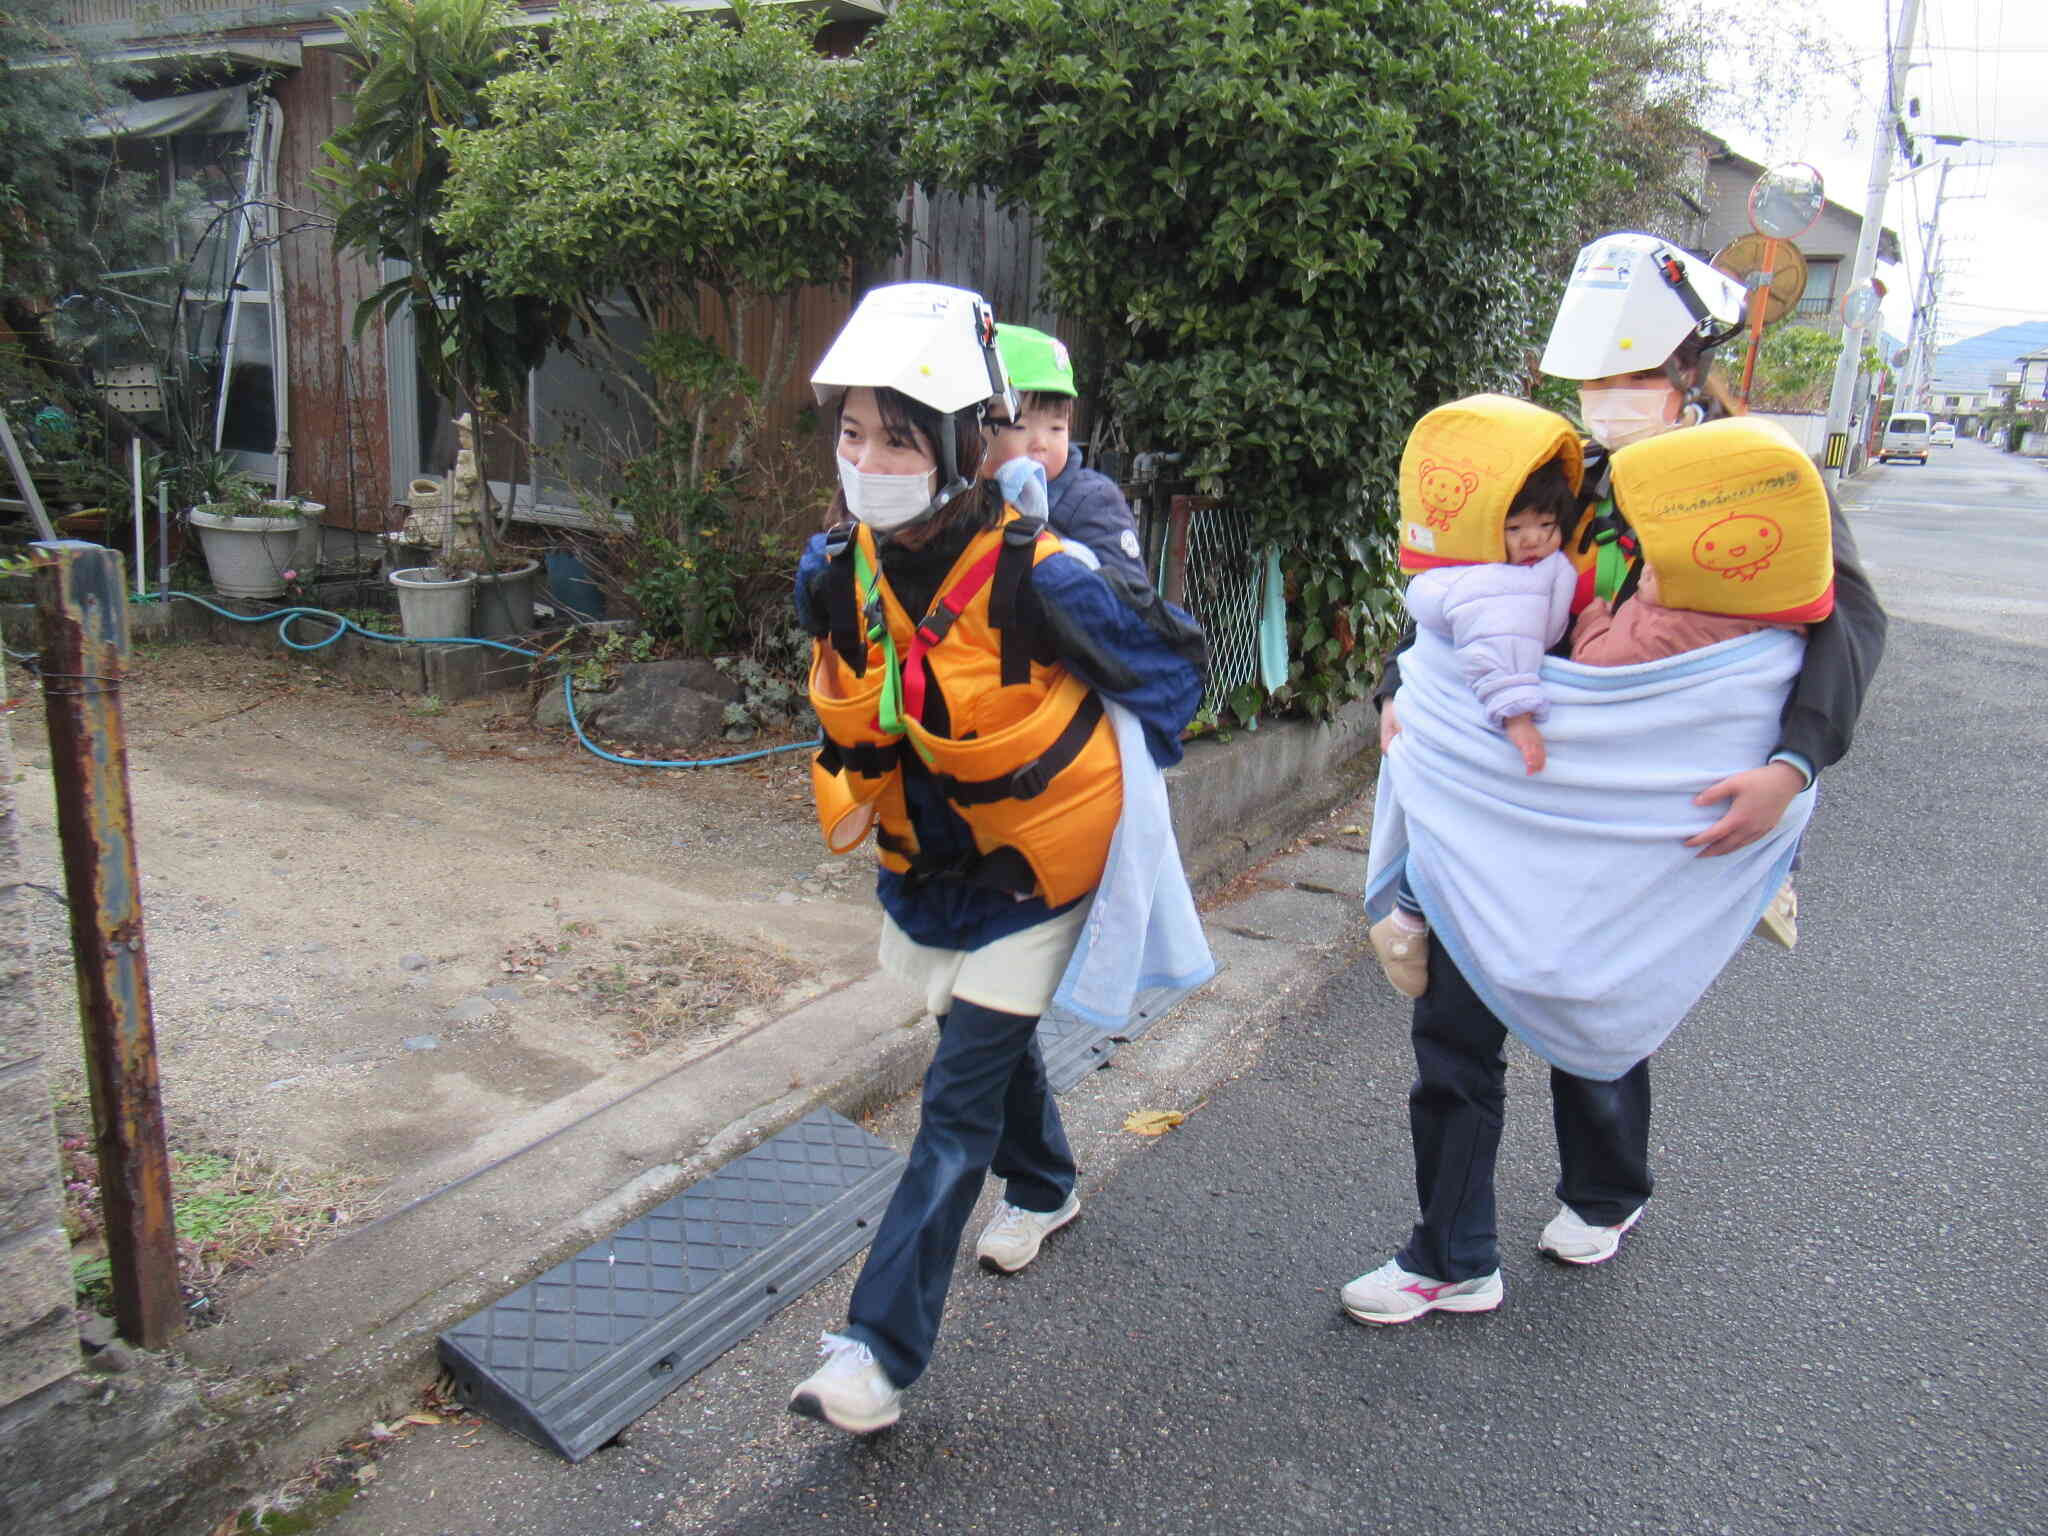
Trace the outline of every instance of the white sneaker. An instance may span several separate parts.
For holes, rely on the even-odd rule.
[[[1637,1223],[1645,1208],[1640,1206],[1620,1223],[1610,1226],[1597,1226],[1586,1223],[1567,1205],[1561,1205],[1558,1213],[1546,1226],[1539,1239],[1539,1251],[1563,1262],[1579,1265],[1599,1264],[1612,1257],[1618,1249],[1621,1237]]]
[[[1405,1270],[1392,1259],[1375,1271],[1359,1276],[1343,1287],[1340,1298],[1345,1312],[1356,1321],[1377,1324],[1405,1323],[1433,1310],[1460,1312],[1487,1312],[1499,1306],[1505,1293],[1499,1270],[1462,1282],[1443,1282]]]
[[[826,1362],[794,1390],[788,1405],[790,1412],[811,1417],[853,1434],[866,1434],[894,1425],[900,1416],[901,1389],[894,1386],[864,1343],[829,1331],[820,1336],[820,1352]]]
[[[983,1267],[1001,1273],[1015,1273],[1030,1264],[1038,1254],[1045,1238],[1075,1218],[1079,1210],[1078,1194],[1071,1192],[1065,1202],[1053,1212],[1032,1212],[1004,1202],[977,1239],[976,1254]]]

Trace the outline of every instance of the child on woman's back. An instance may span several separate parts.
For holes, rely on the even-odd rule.
[[[1577,487],[1558,458],[1544,463],[1518,490],[1503,521],[1501,549],[1495,563],[1440,567],[1415,574],[1405,592],[1405,602],[1418,627],[1444,636],[1453,643],[1463,673],[1494,724],[1516,745],[1530,774],[1542,771],[1546,753],[1538,727],[1549,706],[1537,675],[1543,656],[1566,632],[1579,576],[1561,549],[1560,517]]]
[[[1804,635],[1805,623],[1775,623],[1757,619],[1684,610],[1663,605],[1657,570],[1647,563],[1641,567],[1634,593],[1617,607],[1595,598],[1580,614],[1573,629],[1571,660],[1591,666],[1627,666],[1675,655],[1772,628],[1779,628]]]

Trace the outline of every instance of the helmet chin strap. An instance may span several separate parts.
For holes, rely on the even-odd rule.
[[[974,489],[974,482],[960,472],[957,449],[957,433],[951,430],[953,418],[949,417],[944,420],[948,429],[941,434],[942,440],[934,445],[937,452],[940,484],[928,507],[914,523],[922,523],[936,515],[960,496]],[[973,406],[978,431],[986,414],[985,406]]]

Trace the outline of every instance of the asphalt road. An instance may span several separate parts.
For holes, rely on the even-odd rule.
[[[1075,1225],[1014,1279],[963,1276],[937,1357],[895,1430],[859,1442],[776,1411],[805,1362],[802,1333],[833,1321],[847,1278],[821,1289],[582,1469],[531,1477],[488,1525],[471,1497],[448,1500],[446,1531],[921,1532],[1368,1532],[2037,1533],[2048,1529],[2048,1393],[2041,1238],[2048,1225],[2044,969],[2048,658],[2048,471],[1964,444],[1925,470],[1890,466],[1862,477],[1845,496],[1896,624],[1853,755],[1826,776],[1800,879],[1802,943],[1794,956],[1753,942],[1658,1056],[1653,1137],[1659,1192],[1615,1262],[1589,1271],[1553,1266],[1534,1252],[1556,1175],[1542,1068],[1516,1049],[1500,1184],[1507,1295],[1500,1311],[1369,1331],[1340,1315],[1336,1289],[1395,1250],[1411,1217],[1405,1014],[1368,959],[1288,1013],[1178,1132],[1121,1155]],[[405,1529],[433,1529],[414,1484]]]
[[[1967,439],[1949,448],[1931,448],[1927,466],[1899,463],[1870,468],[1844,489],[1865,559],[1895,617],[1925,620],[1983,635],[2040,645],[2048,636],[2048,463],[2015,457]]]

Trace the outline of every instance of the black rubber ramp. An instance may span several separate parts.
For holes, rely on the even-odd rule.
[[[1065,1093],[1089,1073],[1105,1065],[1114,1053],[1118,1037],[1054,1008],[1041,1016],[1036,1032],[1049,1086],[1056,1095]]]
[[[1050,1086],[1055,1094],[1064,1094],[1090,1073],[1108,1064],[1119,1044],[1136,1039],[1196,988],[1156,986],[1139,993],[1125,1026],[1112,1032],[1077,1018],[1054,1005],[1041,1017],[1036,1033]]]
[[[492,1420],[576,1462],[586,1458],[646,1409],[866,1245],[904,1167],[903,1157],[838,1114],[821,1109],[441,1335],[438,1352],[464,1400]]]

